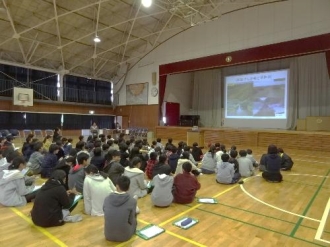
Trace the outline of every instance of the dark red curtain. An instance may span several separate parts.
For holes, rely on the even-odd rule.
[[[325,55],[326,53],[326,58],[328,70],[329,78],[330,76],[330,51],[326,51]]]
[[[166,102],[166,124],[169,126],[177,126],[179,125],[180,113],[180,105],[179,103],[171,102]]]

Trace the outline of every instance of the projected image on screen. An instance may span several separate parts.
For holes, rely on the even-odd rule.
[[[276,71],[253,74],[240,75],[236,76],[230,76],[225,78],[226,86],[226,118],[262,118],[285,119],[287,115],[286,112],[287,84],[288,70],[283,70],[281,71]]]

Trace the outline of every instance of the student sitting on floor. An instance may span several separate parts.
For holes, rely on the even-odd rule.
[[[294,163],[291,158],[288,154],[284,153],[284,150],[282,148],[278,148],[278,152],[280,156],[282,161],[281,166],[281,170],[285,171],[289,170],[287,171],[291,170],[292,167]]]
[[[129,240],[135,233],[137,225],[136,212],[137,205],[137,201],[127,192],[130,186],[130,180],[127,176],[122,176],[117,180],[116,191],[105,198],[103,207],[104,213],[104,230],[105,238],[110,241],[123,242]]]
[[[193,157],[196,162],[200,162],[202,160],[203,154],[203,153],[200,147],[199,147],[197,142],[194,142],[193,145],[191,153],[192,153]]]
[[[171,153],[168,157],[168,163],[171,168],[171,173],[173,173],[174,174],[176,169],[178,160],[180,157],[179,153],[178,155],[178,151],[177,147],[173,146],[172,145]]]
[[[154,152],[150,153],[150,158],[147,162],[146,169],[145,168],[145,173],[148,178],[148,179],[152,180],[153,176],[152,175],[153,169],[156,163],[158,163],[157,156],[158,158],[157,153]]]
[[[201,186],[196,177],[191,174],[192,168],[192,167],[191,163],[187,162],[182,165],[183,171],[183,173],[178,175],[174,177],[174,191],[173,189],[174,202],[182,204],[187,204],[193,202],[194,199],[197,192],[197,190],[199,190]]]
[[[253,167],[257,168],[259,165],[258,163],[253,156],[252,151],[251,149],[247,149],[246,151],[247,153],[246,157],[251,160],[251,161],[253,165]]]
[[[242,177],[249,177],[254,175],[254,168],[252,163],[250,159],[246,157],[247,153],[246,150],[240,150],[239,153],[240,157],[238,159],[239,167],[239,171]]]
[[[181,157],[179,158],[176,170],[174,175],[176,175],[182,173],[183,173],[182,165],[187,162],[189,162],[192,166],[192,173],[196,176],[198,176],[200,174],[201,170],[197,168],[195,164],[189,159],[190,153],[186,151],[184,152],[183,152]]]
[[[117,181],[118,178],[123,175],[125,168],[119,163],[121,156],[120,152],[117,150],[111,150],[106,154],[105,159],[105,166],[103,171],[108,174],[108,176],[114,185],[116,185]]]
[[[232,184],[237,183],[241,176],[239,173],[235,173],[234,164],[228,162],[229,160],[229,156],[228,154],[224,154],[221,156],[222,162],[218,162],[217,165],[216,173],[217,173],[216,177],[216,181],[219,183],[226,184]]]
[[[152,171],[152,178],[159,174],[163,174],[170,175],[171,173],[171,168],[167,163],[167,156],[165,154],[161,154],[159,157],[159,159],[158,163],[155,164]]]
[[[45,154],[45,156],[43,159],[41,167],[41,177],[45,178],[49,178],[51,174],[56,166],[58,162],[57,156],[56,155],[59,150],[59,146],[55,144],[51,144],[49,148],[49,152]]]
[[[125,168],[124,175],[130,178],[131,181],[130,186],[128,193],[132,196],[136,195],[140,198],[146,196],[147,194],[147,184],[145,180],[144,179],[144,172],[140,169],[141,163],[141,159],[138,157],[134,157],[130,163],[128,167]]]
[[[215,173],[216,164],[217,164],[216,160],[216,156],[215,154],[216,150],[215,146],[211,146],[209,150],[204,156],[202,160],[201,170],[203,174],[211,174]]]
[[[42,154],[43,150],[43,143],[41,142],[36,142],[35,144],[34,142],[33,148],[34,152],[31,155],[28,161],[27,165],[33,173],[34,175],[36,174],[40,174],[42,165],[43,163],[44,155]]]
[[[31,213],[32,220],[36,226],[47,227],[60,226],[67,222],[77,222],[82,220],[82,217],[79,215],[70,216],[70,214],[77,204],[74,204],[74,199],[77,192],[76,190],[66,191],[64,186],[65,182],[66,176],[65,172],[61,170],[55,170],[50,177],[37,193]]]
[[[173,199],[172,189],[173,185],[173,177],[165,174],[158,174],[153,178],[152,183],[153,189],[151,195],[151,200],[153,204],[154,205],[158,207],[167,207],[172,203]]]
[[[106,173],[99,171],[95,165],[88,165],[85,169],[86,176],[84,182],[84,187],[83,191],[85,214],[93,216],[104,216],[103,208],[103,204],[105,199],[108,195],[116,190],[116,188],[108,177]]]
[[[27,202],[31,202],[35,197],[35,191],[33,193],[34,185],[28,186],[25,185],[24,171],[26,171],[26,165],[24,157],[20,156],[13,159],[12,163],[8,166],[8,170],[3,170],[3,172],[0,176],[0,203],[4,206],[24,206]]]
[[[83,193],[83,185],[85,177],[85,173],[84,168],[88,166],[90,163],[90,157],[88,153],[84,152],[80,152],[77,156],[78,165],[77,163],[74,167],[73,166],[69,172],[68,179],[69,179],[68,184],[70,190],[71,188],[71,190],[75,188],[79,193]]]
[[[262,174],[262,177],[266,180],[270,182],[280,182],[282,181],[282,177],[281,172],[280,174],[282,160],[278,153],[277,147],[274,145],[269,145],[268,148],[268,154],[264,156],[263,161],[265,165],[265,170]]]

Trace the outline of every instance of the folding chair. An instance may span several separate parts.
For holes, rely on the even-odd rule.
[[[42,131],[43,130],[37,129],[35,130],[34,131],[34,137],[37,138],[41,138],[42,139],[44,137]]]
[[[32,130],[28,129],[24,129],[23,132],[23,138],[26,139],[29,134],[32,134]]]
[[[49,129],[46,129],[45,132],[45,136],[47,136],[48,135],[53,136],[53,130]]]

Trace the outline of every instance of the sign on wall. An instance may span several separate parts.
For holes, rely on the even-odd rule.
[[[148,104],[148,83],[146,82],[147,83],[142,83],[126,85],[126,105],[133,105],[144,104]]]

